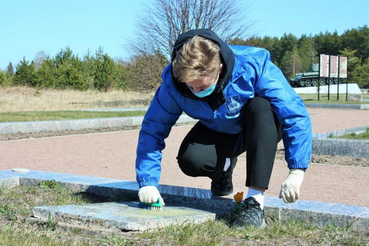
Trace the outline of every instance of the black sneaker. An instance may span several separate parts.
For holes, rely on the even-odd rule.
[[[264,211],[260,208],[260,204],[256,201],[254,197],[249,197],[243,201],[240,213],[238,214],[232,224],[233,227],[244,227],[253,226],[258,228],[262,228],[266,226],[267,225],[264,219]]]
[[[212,180],[211,187],[211,191],[213,196],[225,196],[230,195],[233,191],[233,187],[232,178],[233,170],[236,164],[237,160],[237,158],[232,158],[231,160],[231,164],[227,171],[222,173],[224,174],[219,182],[213,181]]]

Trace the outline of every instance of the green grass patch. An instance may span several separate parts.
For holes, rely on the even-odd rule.
[[[120,245],[130,245],[127,239],[118,237],[115,235],[103,235],[98,232],[94,233],[76,228],[68,228],[62,227],[50,217],[47,222],[35,222],[31,219],[32,213],[32,208],[38,206],[53,206],[71,204],[81,204],[103,202],[117,201],[117,198],[109,199],[85,193],[77,193],[65,187],[60,183],[53,180],[46,180],[40,182],[39,186],[22,185],[11,188],[0,187],[0,246],[25,245]]]
[[[42,222],[29,219],[32,214],[32,207],[40,206],[91,203],[111,201],[120,201],[121,198],[108,199],[94,196],[83,193],[77,193],[52,180],[43,181],[37,186],[22,185],[11,188],[0,188],[0,246],[5,245],[80,245],[201,245],[207,246],[212,245],[369,245],[369,234],[349,231],[349,227],[326,226],[322,227],[315,226],[303,221],[288,221],[280,222],[274,218],[268,218],[269,226],[264,229],[251,228],[234,229],[230,228],[228,218],[215,221],[208,221],[202,224],[185,224],[177,226],[171,226],[155,231],[141,233],[117,232],[101,232],[61,226],[51,218],[46,222]]]
[[[342,100],[336,101],[338,100],[331,100],[333,99],[329,100],[316,100],[312,99],[314,100],[304,100],[304,103],[316,103],[333,104],[354,104],[352,105],[359,104],[369,104],[369,102],[365,102],[351,101]]]
[[[263,229],[258,229],[253,227],[238,229],[234,229],[230,228],[227,221],[220,220],[216,221],[209,221],[198,225],[190,224],[179,226],[171,226],[156,232],[148,232],[143,234],[142,237],[151,240],[152,245],[201,245],[205,246],[212,245],[366,245],[369,241],[368,235],[351,232],[348,228],[331,226],[318,227],[302,221],[296,221],[292,220],[281,223],[277,221],[270,221],[269,226]]]
[[[299,95],[303,100],[306,103],[316,103],[335,104],[369,104],[369,102],[367,101],[360,101],[346,100],[346,95],[344,94],[340,94],[338,100],[337,99],[337,94],[331,93],[328,101],[328,95],[326,94],[320,94],[320,97],[318,101],[318,95],[316,94],[299,94]],[[369,98],[367,97],[369,96],[365,95],[360,96],[364,99],[365,98]],[[348,96],[352,96],[354,95],[350,95]]]
[[[344,134],[344,135],[338,137],[336,138],[347,139],[366,140],[369,140],[369,128],[367,128],[365,132],[357,134],[357,133]]]
[[[83,119],[100,118],[105,118],[124,117],[139,116],[143,116],[146,111],[136,111],[114,112],[110,111],[106,112],[74,111],[31,111],[27,112],[0,112],[0,122],[15,122],[36,121],[59,120]]]

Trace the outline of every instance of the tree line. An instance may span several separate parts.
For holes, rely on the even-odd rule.
[[[104,52],[100,46],[93,56],[90,51],[81,58],[73,53],[69,46],[59,51],[54,57],[44,55],[44,52],[39,52],[34,60],[29,61],[24,58],[14,68],[11,62],[4,71],[0,71],[0,86],[26,86],[38,88],[59,89],[92,90],[106,91],[114,89],[123,90],[127,90],[136,87],[139,89],[152,89],[157,86],[157,82],[150,79],[145,75],[148,73],[161,73],[153,70],[159,70],[164,66],[163,61],[159,62],[157,54],[138,57],[132,57],[129,63],[121,60],[113,60],[108,54]],[[152,64],[150,68],[144,66],[150,61]],[[144,84],[138,83],[145,78]]]
[[[272,60],[276,65],[280,67],[283,72],[288,79],[292,78],[297,73],[302,72],[306,72],[312,64],[319,63],[319,54],[347,56],[349,60],[348,64],[349,82],[357,83],[360,88],[369,88],[369,28],[366,26],[346,30],[342,35],[338,35],[337,31],[332,33],[328,32],[318,34],[313,36],[303,35],[299,38],[291,34],[285,34],[280,38],[266,36],[264,37],[252,37],[246,40],[238,39],[229,40],[229,43],[243,45],[248,45],[266,48],[270,51]]]
[[[106,91],[114,89],[125,90],[151,90],[159,87],[161,80],[160,75],[165,65],[169,63],[167,55],[158,50],[150,52],[140,52],[133,56],[127,61],[113,59],[99,47],[94,55],[89,51],[81,58],[73,53],[70,47],[63,48],[53,57],[47,56],[42,52],[38,53],[33,61],[29,61],[24,58],[14,67],[11,62],[5,70],[0,70],[0,86],[28,86],[38,88],[89,90],[95,90]],[[325,32],[315,36],[303,35],[299,38],[291,34],[285,34],[280,38],[267,36],[263,37],[251,37],[247,39],[236,38],[228,40],[229,44],[248,45],[266,48],[270,51],[272,60],[276,65],[280,67],[287,78],[293,77],[295,73],[307,71],[312,64],[319,62],[319,54],[348,56],[349,60],[348,66],[349,76],[349,82],[357,83],[362,88],[369,88],[369,30],[367,26],[346,30],[341,36],[336,33]]]

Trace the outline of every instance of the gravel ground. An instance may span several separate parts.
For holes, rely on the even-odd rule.
[[[94,129],[76,130],[72,130],[53,132],[26,133],[8,134],[4,134],[0,135],[0,141],[4,141],[25,139],[40,138],[47,137],[60,136],[73,135],[84,134],[99,133],[119,131],[139,129],[139,126],[133,126],[131,127],[118,127],[110,128]],[[319,155],[312,154],[311,162],[313,163],[328,164],[343,165],[365,167],[369,167],[369,161],[368,159],[345,156],[320,155]],[[280,160],[284,160],[284,153],[283,146],[279,146],[279,148],[276,155],[276,159]]]
[[[123,180],[135,180],[135,171],[134,167],[136,146],[138,137],[138,127],[128,128],[110,128],[95,130],[66,131],[54,133],[12,134],[0,135],[0,170],[15,168],[25,168],[37,170],[111,178],[115,178]],[[301,192],[301,200],[307,200],[329,202],[363,206],[369,206],[369,159],[339,156],[313,155],[311,163],[306,173]],[[166,148],[163,152],[161,184],[173,185],[206,189],[210,188],[210,179],[201,177],[194,178],[184,175],[178,167],[176,157],[181,141],[190,129],[191,125],[183,125],[173,128],[166,142]],[[331,132],[335,130],[340,130],[358,127],[367,127],[369,123],[369,110],[363,110],[309,109],[309,110],[312,120],[314,133]],[[269,189],[267,195],[275,197],[279,195],[280,185],[289,173],[284,157],[283,143],[279,145]],[[245,153],[240,157],[234,172],[234,192],[245,191]]]

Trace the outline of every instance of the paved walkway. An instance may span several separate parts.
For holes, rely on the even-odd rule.
[[[138,130],[130,131],[91,134],[10,141],[0,142],[0,170],[15,168],[24,168],[47,171],[131,180],[135,180],[135,153],[138,135]],[[301,199],[364,206],[369,206],[369,168],[346,166],[316,164],[312,163],[306,174],[306,177],[301,190]],[[208,189],[210,185],[210,180],[206,178],[193,178],[185,176],[177,166],[175,158],[181,141],[189,130],[191,126],[175,127],[166,141],[167,147],[163,152],[161,184],[192,187]],[[309,109],[313,124],[313,133],[327,132],[365,126],[369,126],[369,111],[365,110],[319,109]],[[269,189],[266,195],[273,196],[278,196],[280,185],[287,175],[288,169],[284,161],[276,161]],[[239,162],[234,172],[234,179],[235,191],[245,191],[245,154],[239,158]]]

